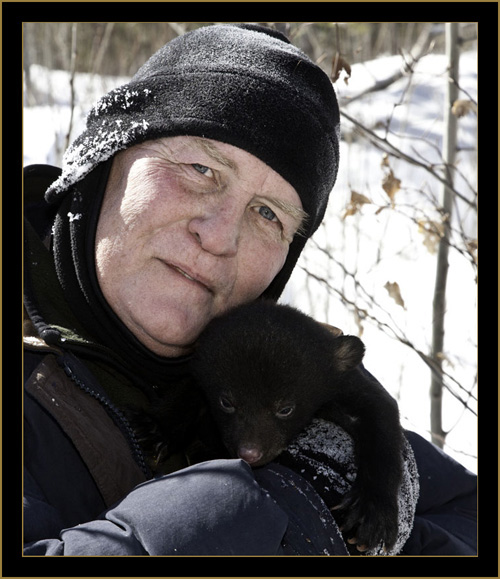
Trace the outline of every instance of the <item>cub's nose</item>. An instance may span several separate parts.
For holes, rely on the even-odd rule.
[[[247,463],[252,464],[258,462],[262,458],[263,454],[258,448],[254,447],[247,447],[243,446],[238,449],[238,456],[247,462]]]

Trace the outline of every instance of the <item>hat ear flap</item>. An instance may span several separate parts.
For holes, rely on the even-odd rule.
[[[353,369],[359,365],[364,357],[365,347],[361,340],[355,336],[340,336],[333,341],[334,349],[334,358],[336,370],[340,372],[346,372]]]

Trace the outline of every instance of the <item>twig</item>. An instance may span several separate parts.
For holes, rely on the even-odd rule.
[[[71,99],[70,102],[70,117],[67,135],[66,136],[66,142],[65,149],[69,148],[70,142],[73,122],[75,103],[75,89],[74,84],[76,67],[77,49],[77,24],[75,21],[72,25],[71,40],[72,38],[71,51],[70,78],[69,82],[70,84]]]
[[[458,197],[473,209],[477,211],[477,207],[476,203],[466,198],[464,195],[454,188],[452,184],[446,178],[435,171],[433,167],[428,165],[405,153],[399,149],[385,138],[380,137],[375,133],[369,129],[342,110],[340,114],[367,135],[370,140],[384,152],[397,158],[404,160],[409,163],[422,168],[430,174],[437,180],[447,187]]]

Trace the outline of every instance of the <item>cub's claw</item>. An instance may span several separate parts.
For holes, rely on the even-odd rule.
[[[357,550],[362,552],[376,548],[382,543],[386,552],[390,551],[396,542],[398,534],[398,510],[396,497],[387,497],[382,494],[366,496],[362,494],[348,492],[340,503],[331,509],[339,524],[341,530],[346,537],[349,544],[356,545]]]

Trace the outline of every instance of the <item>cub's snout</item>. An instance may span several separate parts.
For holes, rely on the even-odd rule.
[[[238,447],[237,453],[239,458],[241,458],[251,465],[259,466],[259,461],[261,461],[263,457],[263,453],[261,449],[256,446],[252,445],[243,445]]]

